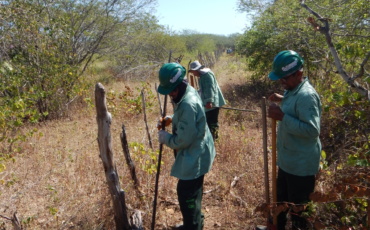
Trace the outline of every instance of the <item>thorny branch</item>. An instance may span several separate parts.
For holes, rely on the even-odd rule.
[[[363,76],[365,71],[364,70],[365,65],[368,61],[370,57],[370,52],[368,52],[365,58],[360,66],[359,74],[353,77],[350,77],[343,68],[337,52],[332,42],[332,39],[330,34],[329,19],[323,17],[305,4],[305,0],[301,0],[299,4],[317,18],[320,22],[324,24],[324,26],[319,25],[312,17],[308,17],[308,21],[314,28],[314,29],[325,35],[327,43],[329,47],[331,53],[334,59],[336,68],[337,68],[337,72],[341,75],[345,82],[347,82],[356,92],[365,97],[370,101],[370,91],[358,83],[355,79]]]

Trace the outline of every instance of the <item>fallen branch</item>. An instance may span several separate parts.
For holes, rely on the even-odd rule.
[[[0,217],[5,219],[11,221],[14,228],[14,230],[20,230],[24,229],[22,228],[17,216],[16,217],[16,213],[15,211],[12,218],[11,218],[1,215],[0,216]]]
[[[229,191],[231,195],[232,196],[238,200],[239,200],[240,203],[245,207],[247,207],[247,202],[243,200],[240,196],[236,195],[232,190],[233,187],[235,187],[240,178],[246,174],[247,173],[243,173],[243,174],[239,176],[235,176],[233,180],[230,185],[230,191]]]
[[[203,192],[203,194],[207,194],[217,190],[219,189],[220,185],[219,185],[214,188]]]

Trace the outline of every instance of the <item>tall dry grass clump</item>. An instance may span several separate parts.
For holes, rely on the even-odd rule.
[[[22,145],[22,152],[6,165],[6,170],[0,173],[0,229],[12,229],[10,220],[15,212],[24,229],[115,229],[112,208],[111,199],[106,182],[97,142],[97,131],[96,114],[93,102],[86,106],[76,106],[66,118],[47,122],[38,125],[38,132]],[[245,112],[225,110],[220,110],[220,137],[216,144],[217,155],[211,172],[206,175],[204,186],[203,211],[205,215],[205,229],[254,229],[255,225],[265,223],[265,219],[255,212],[257,205],[264,202],[264,177],[260,101],[252,98],[247,91],[234,89],[243,86],[248,79],[242,63],[235,57],[223,56],[213,69],[230,107],[247,108],[258,112]],[[150,229],[158,148],[156,123],[159,117],[159,108],[153,84],[158,81],[155,75],[149,82],[113,82],[104,86],[107,92],[108,109],[113,118],[111,126],[112,144],[114,159],[122,188],[125,192],[129,213],[134,209],[142,210],[145,229]],[[169,175],[174,158],[172,150],[164,146],[158,196],[156,229],[168,229],[181,222],[181,215],[177,201],[176,186],[177,180]],[[120,140],[123,124],[125,127],[131,155],[135,163],[142,196],[137,195],[127,167]],[[146,93],[148,125],[154,148],[150,148],[139,98],[140,92],[144,87]]]

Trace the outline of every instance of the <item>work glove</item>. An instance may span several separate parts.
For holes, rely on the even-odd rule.
[[[165,116],[164,118],[165,122],[165,126],[169,126],[172,122],[172,117],[170,116]],[[163,118],[161,117],[158,121],[157,126],[158,130],[161,130],[162,128],[162,124]]]
[[[159,130],[158,133],[158,139],[161,144],[165,144],[166,136],[170,134],[166,131],[164,130]]]

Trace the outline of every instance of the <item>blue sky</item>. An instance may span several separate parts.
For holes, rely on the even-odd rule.
[[[245,15],[237,12],[236,10],[237,6],[236,0],[158,0],[156,15],[159,21],[159,24],[167,26],[172,30],[179,32],[186,29],[194,30],[200,33],[206,33],[222,35],[229,35],[235,33],[243,33],[248,21]]]

